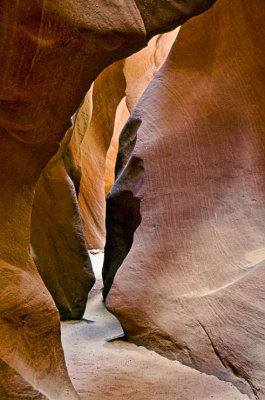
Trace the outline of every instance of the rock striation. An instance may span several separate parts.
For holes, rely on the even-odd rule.
[[[265,340],[264,311],[265,214],[265,171],[264,166],[265,138],[265,124],[264,23],[265,11],[263,1],[218,0],[210,10],[184,24],[167,60],[150,84],[133,111],[121,134],[116,173],[116,181],[107,199],[107,239],[105,259],[105,268],[114,274],[118,270],[106,301],[108,309],[118,317],[129,340],[155,350],[168,357],[233,383],[252,398],[265,399],[265,379],[264,358]],[[109,289],[109,282],[105,282],[105,297]]]
[[[180,14],[172,15],[170,10],[159,23],[159,32],[154,31],[144,3],[137,4],[132,0],[122,3],[118,0],[100,1],[70,0],[26,1],[2,0],[0,6],[0,44],[1,64],[0,87],[0,188],[0,266],[1,270],[0,287],[1,291],[0,312],[0,359],[9,367],[21,376],[23,389],[23,380],[32,386],[32,397],[37,391],[51,400],[77,399],[78,395],[71,384],[66,367],[60,337],[59,315],[50,294],[44,285],[30,255],[30,239],[31,217],[35,186],[44,167],[58,150],[59,144],[70,125],[70,118],[75,113],[91,84],[102,70],[117,60],[124,58],[144,47],[152,35],[179,25],[183,21],[182,14],[187,18],[204,10],[206,1],[185,1],[192,9],[182,9]],[[174,12],[183,1],[170,1],[167,6]],[[6,371],[1,367],[1,376]],[[161,12],[165,5],[161,2]]]
[[[103,250],[105,243],[105,189],[104,180],[106,168],[106,158],[113,134],[114,128],[116,111],[119,104],[125,93],[125,80],[123,74],[123,61],[118,61],[111,66],[105,69],[95,81],[93,87],[93,94],[92,99],[93,109],[91,119],[84,136],[84,139],[81,146],[82,168],[82,175],[78,199],[82,221],[84,228],[84,233],[87,245],[89,249],[97,248]]]
[[[124,117],[128,116],[146,88],[164,61],[178,33],[178,29],[171,32],[156,36],[149,41],[148,46],[124,60],[118,61],[103,71],[93,84],[91,114],[90,120],[83,135],[84,139],[81,144],[81,148],[82,174],[78,198],[86,242],[89,249],[98,248],[103,250],[105,243],[105,195],[106,191],[105,184],[105,177],[107,181],[108,192],[114,182],[114,165],[116,158],[121,121],[125,122]],[[77,122],[87,118],[89,103],[85,101],[77,116]],[[126,106],[118,107],[125,96]]]
[[[118,149],[118,143],[117,138],[125,122],[125,118],[133,109],[149,84],[163,64],[179,32],[179,28],[174,31],[156,36],[150,40],[148,46],[124,60],[123,74],[126,84],[125,93],[125,97],[120,104],[116,114],[116,121],[113,138],[112,146],[108,155],[107,162],[112,163]],[[130,217],[132,211],[131,206],[126,205],[127,197],[117,204],[124,206],[123,214],[125,213],[123,220],[118,222],[115,220],[120,218],[121,212],[114,207],[107,215],[106,222],[107,231],[110,232],[106,245],[106,255],[113,251],[112,259],[115,259],[115,266],[112,262],[110,265],[108,256],[106,257],[103,268],[103,275],[104,285],[103,294],[104,300],[111,286],[116,272],[124,257],[120,254],[127,254],[131,246],[133,233],[137,226],[133,225],[132,232],[126,240],[126,244],[123,237],[127,236],[126,229],[127,221]],[[118,233],[119,241],[114,238],[117,236],[112,234],[112,230],[123,225],[122,232]],[[119,154],[123,151],[127,152],[126,146],[121,142],[122,149]],[[137,166],[131,174],[137,173]],[[112,202],[111,197],[107,199],[107,203]],[[115,251],[117,256],[113,256]]]

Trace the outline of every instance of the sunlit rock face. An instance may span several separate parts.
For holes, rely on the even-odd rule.
[[[117,0],[103,1],[68,0],[26,1],[2,0],[0,6],[0,45],[1,63],[0,86],[0,165],[0,265],[1,269],[0,334],[1,338],[0,357],[5,364],[21,376],[20,388],[28,390],[26,381],[34,388],[28,398],[38,397],[38,392],[53,400],[78,399],[77,395],[71,383],[66,369],[60,337],[59,315],[49,293],[45,287],[30,256],[30,221],[35,187],[42,170],[58,149],[59,143],[70,125],[70,118],[74,114],[92,83],[103,69],[117,60],[128,56],[145,46],[153,31],[147,32],[144,24],[145,12],[132,0],[121,3]],[[178,25],[182,22],[182,13],[163,19],[158,33],[167,30]],[[186,1],[193,9],[183,10],[186,18],[204,10],[205,1]],[[179,1],[169,2],[173,13]]]
[[[85,237],[88,248],[96,248],[103,249],[105,242],[105,194],[104,179],[106,167],[106,158],[110,143],[113,135],[116,111],[119,104],[125,93],[125,80],[123,74],[123,61],[118,61],[103,71],[94,83],[93,88],[93,108],[91,120],[86,132],[81,146],[82,164],[82,175],[79,194],[78,198]]]
[[[156,36],[149,42],[148,46],[139,52],[124,60],[123,74],[125,79],[126,85],[124,102],[121,102],[116,115],[116,122],[112,144],[108,155],[107,162],[111,163],[111,157],[114,158],[114,146],[118,150],[117,132],[121,127],[125,116],[132,111],[137,102],[150,82],[163,64],[177,36],[179,28],[171,32]],[[111,259],[116,261],[109,263],[109,259],[107,255],[103,268],[103,278],[104,282],[103,297],[105,298],[112,284],[115,274],[123,259],[123,254],[127,254],[132,244],[133,233],[141,219],[138,219],[136,226],[133,222],[132,228],[126,230],[126,226],[131,226],[127,222],[131,220],[131,214],[134,214],[133,207],[130,197],[125,196],[122,200],[118,202],[118,208],[123,207],[123,213],[120,209],[115,210],[115,205],[107,215],[106,224],[107,230],[110,226],[110,233],[106,245],[106,254],[112,253]],[[137,174],[137,163],[132,166],[132,174]],[[123,144],[122,147],[125,152],[122,157],[126,158],[128,150]],[[113,234],[112,227],[114,230],[116,226],[121,231],[117,234]],[[136,207],[138,211],[139,206],[138,201]],[[110,196],[109,202],[113,202]],[[120,219],[121,214],[123,216],[121,221]],[[119,241],[115,240],[118,236]],[[109,168],[112,165],[108,164]]]
[[[126,102],[126,96],[121,101],[116,111],[114,129],[113,134],[108,151],[107,150],[106,160],[104,180],[105,197],[111,189],[114,183],[115,179],[115,166],[117,157],[119,141],[119,137],[123,127],[126,123],[130,115]]]
[[[45,168],[36,186],[31,221],[31,245],[35,263],[60,312],[61,319],[77,319],[82,317],[86,303],[87,295],[94,283],[94,279],[84,239],[89,249],[96,248],[103,249],[105,244],[105,196],[114,183],[114,169],[118,147],[119,134],[129,115],[128,106],[131,111],[165,59],[176,37],[178,30],[171,32],[155,36],[144,49],[122,61],[118,61],[104,70],[92,85],[74,119],[74,128],[69,129],[58,151]],[[81,213],[80,220],[77,195]],[[84,237],[81,222],[81,218],[84,226]]]
[[[129,339],[200,370],[232,382],[243,392],[260,399],[265,399],[264,359],[265,351],[264,299],[265,220],[265,168],[264,164],[265,130],[264,18],[265,10],[263,1],[218,0],[212,9],[184,24],[168,58],[134,109],[120,137],[120,147],[116,169],[116,182],[108,197],[107,214],[107,238],[105,265],[109,270],[119,268],[106,302],[107,306],[119,319]]]
[[[91,121],[88,125],[81,145],[82,173],[79,196],[78,196],[85,237],[88,248],[98,248],[103,249],[105,244],[105,178],[110,180],[112,174],[112,181],[108,182],[109,190],[113,183],[113,164],[116,160],[118,137],[121,130],[121,120],[125,123],[124,115],[129,116],[127,109],[131,112],[133,108],[152,79],[164,61],[177,35],[177,29],[172,32],[154,37],[144,49],[124,60],[116,62],[102,72],[93,85]],[[118,108],[125,95],[126,107]],[[107,161],[107,157],[112,157],[113,163],[111,164]],[[112,154],[106,155],[112,145]],[[85,110],[88,105],[84,104],[80,110]],[[84,117],[80,112],[77,120]]]

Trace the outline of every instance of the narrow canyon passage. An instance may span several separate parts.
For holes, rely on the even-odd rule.
[[[172,361],[142,347],[120,340],[110,341],[123,333],[122,328],[114,316],[107,311],[103,304],[101,291],[102,287],[101,272],[103,257],[103,252],[95,255],[90,255],[97,280],[95,286],[89,295],[84,319],[79,322],[74,321],[62,322],[62,341],[70,377],[82,400],[128,399],[133,400],[248,400],[247,396],[242,394],[230,383],[220,381],[216,377],[207,375],[185,366],[176,361]]]
[[[265,400],[265,326],[264,322],[265,288],[265,72],[265,9],[263,0],[68,0],[2,0],[0,4],[0,166],[0,400],[247,400]]]

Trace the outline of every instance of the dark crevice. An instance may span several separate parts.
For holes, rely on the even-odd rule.
[[[115,184],[107,196],[106,213],[106,229],[107,233],[106,240],[104,265],[102,273],[104,285],[103,292],[103,299],[105,300],[111,287],[117,271],[123,262],[130,250],[133,243],[134,232],[141,223],[139,191],[142,185],[144,168],[142,159],[132,155],[136,144],[137,132],[141,124],[141,120],[130,118],[123,130],[120,137],[119,149],[115,171]]]
[[[112,285],[115,276],[118,269],[129,252],[133,242],[133,236],[136,229],[139,225],[141,221],[140,210],[140,200],[133,196],[132,192],[126,191],[121,193],[114,198],[107,199],[107,215],[106,219],[107,237],[107,242],[105,248],[105,259],[102,273],[104,285],[103,292],[103,298],[105,299]]]
[[[205,328],[201,323],[199,323],[201,327],[205,333],[209,340],[211,344],[213,350],[217,357],[220,361],[224,368],[226,368],[226,365],[225,365],[221,356],[219,352],[215,346],[209,334]]]

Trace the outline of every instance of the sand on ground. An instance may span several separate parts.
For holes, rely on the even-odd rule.
[[[62,340],[70,376],[82,400],[119,400],[123,399],[130,400],[248,400],[247,396],[240,393],[231,383],[223,382],[213,376],[207,375],[185,366],[176,361],[172,361],[142,347],[120,340],[110,341],[123,334],[122,328],[116,318],[106,310],[102,301],[101,290],[102,286],[101,273],[103,253],[99,253],[91,257],[97,281],[89,296],[83,320],[79,322],[62,322]]]

